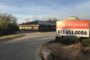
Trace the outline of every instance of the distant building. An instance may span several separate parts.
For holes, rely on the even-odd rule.
[[[33,31],[54,31],[56,28],[56,23],[55,22],[45,21],[33,21],[31,22],[30,22],[19,24],[19,28],[20,30]]]
[[[71,16],[71,17],[66,18],[63,20],[81,20],[79,18],[75,16]]]

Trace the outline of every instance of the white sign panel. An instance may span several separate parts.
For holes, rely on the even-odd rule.
[[[57,24],[57,35],[64,36],[72,36],[85,37],[89,37],[89,20],[73,20],[71,21],[58,21]]]

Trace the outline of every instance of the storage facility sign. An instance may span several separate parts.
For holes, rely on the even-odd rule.
[[[85,37],[89,37],[89,22],[90,24],[89,20],[68,20],[66,21],[57,21],[57,34],[59,35],[68,36],[72,36]]]

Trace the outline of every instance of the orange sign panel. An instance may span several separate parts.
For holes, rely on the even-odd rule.
[[[72,21],[65,21],[57,22],[58,26],[57,24],[57,28],[72,29],[89,29],[89,20],[74,20]]]

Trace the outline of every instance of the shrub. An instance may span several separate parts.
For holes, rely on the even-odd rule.
[[[90,47],[90,38],[85,38],[87,39],[83,39],[81,43],[83,46]]]
[[[3,13],[1,14],[0,15],[0,35],[4,35],[8,34],[15,33],[16,30],[17,32],[18,28],[16,21],[17,19],[13,16],[9,14],[5,14]]]
[[[79,41],[76,37],[56,37],[55,41],[56,39],[56,42],[64,44],[71,44],[75,43]]]

